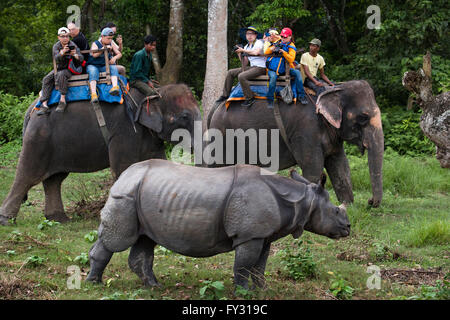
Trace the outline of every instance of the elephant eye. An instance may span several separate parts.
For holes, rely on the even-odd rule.
[[[369,121],[369,115],[365,114],[361,114],[357,116],[356,121],[360,126],[366,126]]]

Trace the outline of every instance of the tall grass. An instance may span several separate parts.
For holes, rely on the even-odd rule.
[[[384,192],[389,192],[394,195],[399,195],[409,197],[420,197],[432,193],[438,192],[448,194],[450,191],[450,170],[441,168],[437,160],[429,157],[416,157],[400,156],[389,148],[385,151],[383,166],[383,182]],[[367,155],[361,157],[348,155],[350,164],[353,187],[355,191],[362,191],[371,192],[371,187],[367,159]]]
[[[426,223],[412,229],[408,235],[407,242],[408,246],[419,247],[423,247],[429,245],[444,245],[450,243],[450,221],[437,220],[432,222]]]

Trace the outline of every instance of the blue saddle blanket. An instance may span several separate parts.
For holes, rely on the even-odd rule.
[[[241,101],[245,99],[240,83],[238,83],[232,90],[230,95],[225,104],[227,108],[232,101]],[[255,95],[255,99],[267,99],[268,85],[251,85],[250,87],[252,91],[253,91]],[[291,81],[291,87],[293,94],[293,98],[296,99],[297,97],[297,92],[295,82]],[[285,87],[281,86],[276,86],[275,92],[276,98],[281,98],[280,92]]]
[[[91,99],[89,85],[84,85],[82,86],[68,87],[68,92],[66,96],[66,101],[67,103],[76,101],[89,100]],[[110,103],[122,103],[122,91],[120,88],[120,92],[118,96],[114,96],[108,93],[112,86],[105,83],[97,84],[97,90],[99,98],[99,101],[102,101]],[[61,94],[57,89],[53,89],[51,96],[48,102],[48,106],[51,106],[55,104],[59,103]],[[119,76],[126,86],[127,84],[127,78],[120,75]],[[40,100],[35,107],[39,108],[41,104]]]

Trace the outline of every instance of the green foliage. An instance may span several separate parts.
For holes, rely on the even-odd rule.
[[[432,155],[435,151],[435,146],[423,133],[419,125],[421,112],[408,111],[404,111],[399,108],[393,108],[382,112],[383,131],[385,139],[385,147],[390,147],[401,155],[415,156],[422,155]]]
[[[407,243],[411,246],[418,247],[423,247],[429,245],[444,245],[450,243],[450,223],[447,221],[438,220],[428,223],[425,222],[418,227],[413,229],[410,231]]]
[[[347,300],[352,298],[354,291],[354,290],[342,276],[338,274],[336,274],[334,279],[331,282],[329,289],[332,294],[337,298],[343,300]]]
[[[204,286],[201,288],[199,292],[202,299],[213,300],[224,299],[225,289],[223,281],[218,281],[204,280],[203,282]]]
[[[235,293],[236,296],[241,297],[245,299],[252,299],[254,296],[255,298],[255,292],[244,288],[242,286],[238,285],[236,288]]]
[[[328,64],[330,72],[329,76],[337,80],[364,79],[368,80],[374,89],[378,103],[382,109],[395,105],[405,105],[409,93],[403,88],[401,80],[404,72],[410,69],[415,70],[422,65],[421,57],[429,50],[432,54],[432,68],[437,67],[433,73],[436,89],[440,92],[448,88],[449,77],[448,68],[449,64],[448,53],[449,34],[447,30],[450,10],[446,0],[437,1],[417,0],[392,3],[392,1],[382,0],[377,3],[381,10],[381,29],[366,30],[353,44],[353,53],[348,64]],[[366,7],[372,3],[365,1]]]
[[[260,4],[246,20],[261,30],[272,27],[276,27],[280,28],[290,26],[299,19],[310,16],[310,11],[304,9],[303,0],[275,0],[268,3],[267,2]]]
[[[78,263],[82,265],[89,265],[89,257],[88,253],[84,252],[81,253],[81,254],[76,257],[75,257],[73,261]]]
[[[60,225],[60,223],[58,222],[45,219],[43,219],[40,224],[39,224],[37,228],[40,230],[44,230],[48,228],[50,228],[54,226]]]
[[[94,243],[98,238],[98,232],[97,230],[93,230],[86,234],[84,236],[85,241],[89,243]]]
[[[302,280],[308,278],[312,278],[316,276],[317,270],[317,264],[314,260],[310,248],[305,245],[304,244],[303,240],[296,239],[292,242],[295,249],[293,249],[289,246],[279,252],[281,256],[281,262],[289,277],[295,280]]]
[[[420,289],[420,294],[408,297],[407,300],[450,300],[450,274],[448,273],[444,276],[444,280],[437,280],[435,286],[428,286],[422,285]]]
[[[29,257],[25,260],[25,265],[32,267],[37,267],[43,265],[46,259],[43,258],[37,255],[33,255]]]
[[[22,134],[22,129],[24,116],[27,109],[36,98],[35,94],[31,94],[21,97],[17,97],[13,95],[0,91],[0,145],[20,138]]]

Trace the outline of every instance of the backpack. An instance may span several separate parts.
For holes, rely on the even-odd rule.
[[[73,74],[78,75],[82,73],[83,69],[86,65],[86,61],[84,61],[81,63],[80,64],[77,60],[73,60],[73,58],[70,58],[68,66],[68,68],[71,72]]]
[[[267,58],[266,62],[266,66],[268,70],[275,71],[278,75],[286,73],[285,62],[286,61],[283,55],[280,56],[270,57]],[[288,52],[289,48],[296,50],[295,46],[291,46],[284,44],[282,44],[282,49],[287,52]]]

